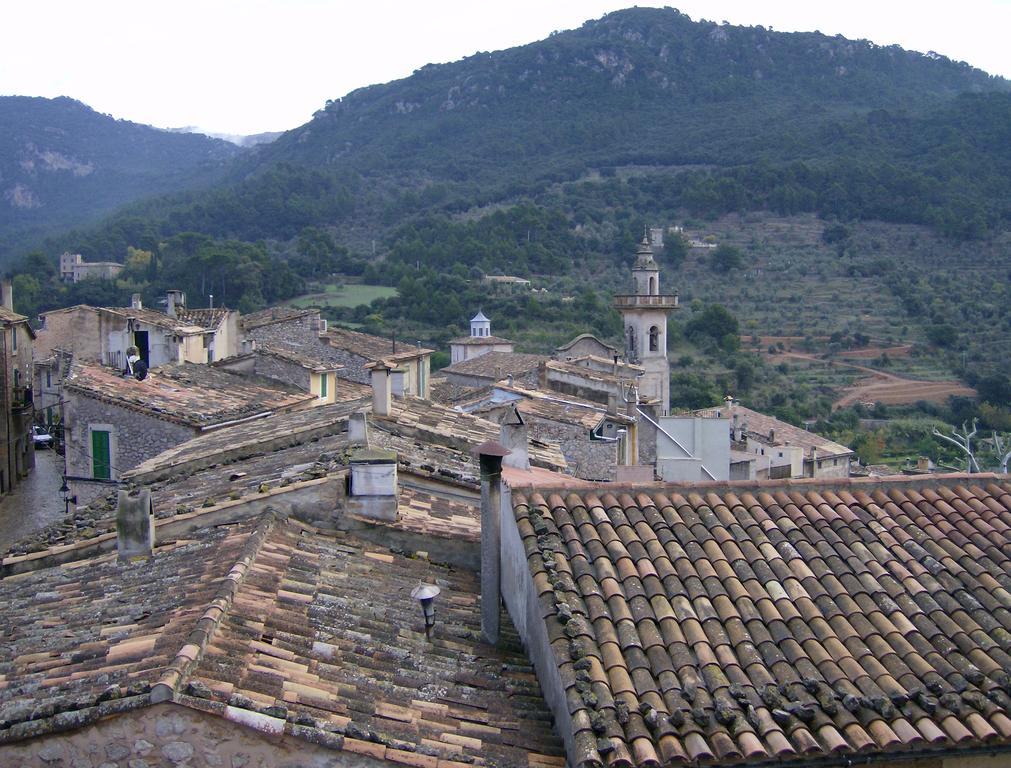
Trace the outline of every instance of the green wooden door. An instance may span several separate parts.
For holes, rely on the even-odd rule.
[[[92,432],[92,443],[93,477],[97,479],[111,479],[110,440],[109,432],[96,430]]]

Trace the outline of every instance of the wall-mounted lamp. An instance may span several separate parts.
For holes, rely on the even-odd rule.
[[[426,584],[420,584],[411,591],[411,597],[420,603],[424,617],[426,638],[430,639],[430,632],[435,623],[435,612],[434,599],[440,594],[441,590],[438,586]]]
[[[65,514],[69,516],[69,507],[71,503],[77,505],[77,495],[70,496],[70,489],[68,485],[66,477],[64,477],[61,487],[59,489],[59,493],[60,493],[65,506]]]

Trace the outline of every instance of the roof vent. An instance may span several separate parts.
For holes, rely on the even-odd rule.
[[[435,622],[435,612],[434,599],[441,593],[441,589],[437,586],[422,583],[416,586],[411,593],[411,597],[419,602],[423,612],[426,638],[430,639],[431,630],[434,626]]]

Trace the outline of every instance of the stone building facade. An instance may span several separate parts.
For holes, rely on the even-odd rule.
[[[66,466],[72,494],[78,496],[78,504],[85,504],[96,496],[107,491],[107,481],[116,481],[122,473],[136,466],[145,460],[196,436],[199,430],[91,397],[69,390],[66,397],[64,431]],[[95,456],[93,447],[97,441],[108,446],[108,456]],[[105,437],[96,437],[95,432],[105,433]]]
[[[0,391],[0,406],[10,418],[0,418],[0,494],[9,491],[35,467],[34,444],[31,433],[34,418],[33,377],[33,343],[35,336],[26,317],[14,312],[10,281],[4,280],[0,310]]]

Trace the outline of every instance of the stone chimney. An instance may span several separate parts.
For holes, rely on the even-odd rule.
[[[500,424],[500,444],[510,453],[503,460],[504,465],[518,469],[525,470],[529,469],[528,436],[527,426],[514,403]]]
[[[142,489],[130,492],[123,490],[119,491],[116,521],[118,560],[124,562],[150,557],[154,546],[154,516],[149,489]]]
[[[3,307],[13,312],[13,295],[12,280],[4,278],[0,284],[0,301]]]
[[[501,472],[503,459],[509,452],[501,445],[492,441],[487,441],[472,451],[479,457],[481,484],[481,616],[482,636],[485,642],[494,645],[499,641],[501,604],[500,563]]]
[[[398,495],[397,455],[395,451],[362,449],[352,451],[349,462],[350,468],[350,493],[346,501],[348,511],[359,516],[378,520],[391,521],[396,520],[398,508]]]
[[[373,398],[373,415],[379,417],[389,417],[392,409],[392,386],[390,374],[392,369],[384,361],[380,360],[370,365],[370,375]]]
[[[348,438],[350,444],[368,446],[367,412],[363,410],[353,414],[349,417],[348,428]]]
[[[143,309],[141,297],[141,293],[134,293],[131,297],[131,308],[139,310]]]
[[[176,289],[167,291],[166,297],[166,314],[171,317],[177,317],[177,309],[184,309],[186,302],[185,295],[183,291]]]
[[[406,370],[399,368],[393,368],[390,373],[391,393],[393,397],[402,398],[406,395]]]

